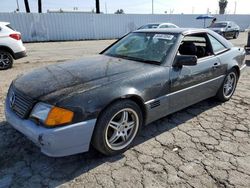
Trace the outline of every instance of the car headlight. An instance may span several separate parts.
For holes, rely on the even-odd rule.
[[[38,120],[48,127],[53,127],[61,125],[72,122],[74,114],[72,111],[58,107],[50,105],[45,103],[39,102],[34,107],[31,113],[30,117]]]

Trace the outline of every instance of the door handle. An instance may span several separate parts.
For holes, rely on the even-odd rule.
[[[214,69],[217,69],[221,64],[217,62],[215,63],[214,64],[212,68]]]

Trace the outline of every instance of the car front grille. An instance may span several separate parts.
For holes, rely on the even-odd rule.
[[[12,87],[9,94],[9,99],[8,97],[10,107],[14,113],[18,116],[23,119],[27,118],[34,105],[34,100],[28,96],[17,90]]]

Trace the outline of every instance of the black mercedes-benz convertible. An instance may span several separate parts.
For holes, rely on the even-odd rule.
[[[245,52],[243,48],[235,47],[228,41],[213,31],[202,29],[192,29],[177,28],[173,29],[158,29],[134,31],[121,38],[98,55],[91,58],[86,58],[54,65],[39,69],[18,78],[11,83],[6,100],[6,119],[13,127],[25,135],[39,147],[44,154],[55,157],[65,156],[88,151],[90,144],[103,154],[112,155],[125,151],[131,144],[142,126],[207,98],[215,97],[223,102],[228,100],[232,97],[242,70],[245,66]]]

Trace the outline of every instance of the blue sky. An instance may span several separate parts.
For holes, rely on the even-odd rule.
[[[207,10],[213,14],[217,13],[219,9],[218,6],[218,0],[154,0],[154,12],[157,14],[164,14],[165,12],[169,13],[171,11],[177,14],[181,13],[188,14],[194,13],[197,14],[207,13]],[[101,6],[101,11],[105,13],[105,3],[107,6],[107,13],[114,13],[118,9],[122,8],[126,13],[146,14],[150,14],[152,10],[152,0],[135,0],[131,1],[119,0],[100,0]],[[43,12],[47,12],[47,9],[60,9],[58,8],[67,9],[73,9],[73,7],[78,7],[79,10],[90,11],[95,8],[95,0],[43,0]],[[227,11],[228,13],[232,14],[234,13],[235,3],[237,4],[236,9],[236,13],[241,14],[250,14],[250,0],[229,0]],[[16,2],[17,0],[0,0],[0,12],[12,12],[17,8]],[[37,12],[37,0],[29,0],[30,6],[32,12]],[[20,11],[23,12],[25,11],[24,4],[23,0],[18,0],[20,6]]]

